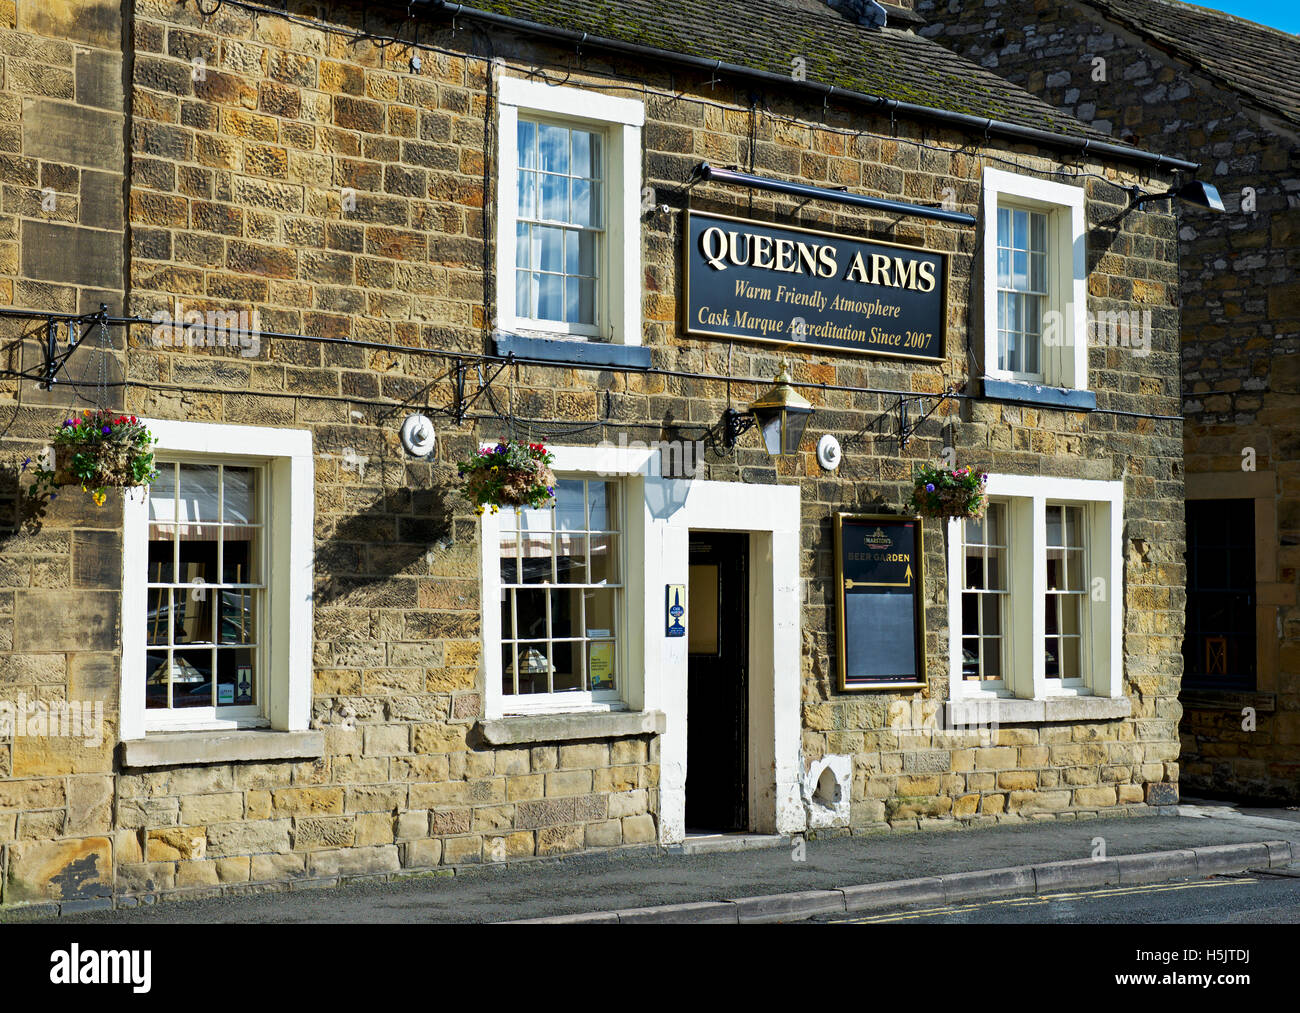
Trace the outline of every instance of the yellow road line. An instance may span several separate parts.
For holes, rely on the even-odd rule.
[[[972,911],[995,906],[1023,907],[1040,906],[1057,901],[1085,898],[1130,896],[1140,894],[1244,885],[1259,882],[1253,878],[1232,880],[1175,884],[1152,884],[1140,886],[1114,887],[1077,891],[995,899],[916,910],[895,912],[889,914],[841,920],[845,924],[886,923]]]

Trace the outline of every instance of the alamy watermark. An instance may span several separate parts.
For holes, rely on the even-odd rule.
[[[703,441],[684,441],[680,440],[656,441],[628,440],[626,433],[619,433],[618,442],[605,440],[596,445],[596,450],[604,452],[595,469],[596,473],[605,476],[628,474],[627,468],[622,466],[626,459],[621,453],[616,455],[616,451],[644,452],[645,456],[636,473],[649,476],[656,473],[661,478],[684,479],[694,478],[700,466],[705,446]],[[657,472],[651,471],[656,460],[658,464]]]
[[[16,701],[0,700],[0,738],[80,738],[85,746],[94,748],[103,744],[104,720],[104,706],[102,701],[60,701],[29,700],[24,693],[19,693]]]
[[[154,347],[183,347],[187,348],[238,347],[242,356],[255,357],[260,353],[261,339],[261,321],[259,310],[230,310],[210,309],[205,312],[197,309],[188,309],[178,300],[172,309],[157,310],[152,317],[153,327],[151,341]]]
[[[1088,347],[1130,348],[1136,357],[1150,356],[1153,329],[1151,309],[1126,311],[1086,311],[1086,334]],[[1068,347],[1074,344],[1073,337],[1066,325],[1066,315],[1058,311],[1048,311],[1043,318],[1043,344],[1048,347]]]

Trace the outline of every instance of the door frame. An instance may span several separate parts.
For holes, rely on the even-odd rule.
[[[801,797],[801,660],[799,548],[800,494],[799,486],[663,479],[653,467],[645,478],[644,552],[645,566],[644,601],[663,602],[665,584],[688,584],[690,530],[749,533],[749,676],[748,821],[750,832],[788,834],[806,830],[807,820]],[[643,707],[665,713],[665,730],[660,740],[659,843],[676,844],[685,838],[686,735],[688,663],[687,638],[666,638],[662,610],[650,607],[645,614],[645,643],[662,645],[658,652],[647,649]]]

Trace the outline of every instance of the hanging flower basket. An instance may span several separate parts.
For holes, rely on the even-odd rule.
[[[156,476],[152,447],[155,441],[151,433],[135,416],[119,415],[103,410],[85,409],[81,416],[68,418],[53,437],[54,467],[52,471],[39,471],[31,489],[32,495],[39,495],[53,487],[80,485],[84,491],[89,492],[97,505],[105,503],[108,488],[134,488],[150,484]]]
[[[554,457],[542,444],[511,441],[498,443],[495,447],[481,449],[474,457],[458,463],[458,473],[466,480],[462,492],[476,507],[476,513],[481,515],[488,508],[495,514],[502,506],[541,508],[553,501],[556,479],[550,467]]]
[[[985,489],[988,474],[974,472],[970,467],[964,467],[950,470],[941,467],[923,466],[916,471],[914,488],[908,507],[924,517],[981,519],[987,509],[988,501]]]

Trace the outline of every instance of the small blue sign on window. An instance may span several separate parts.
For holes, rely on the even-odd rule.
[[[682,584],[668,584],[666,588],[666,636],[671,638],[686,637],[686,628],[684,622],[685,615],[686,585]]]

